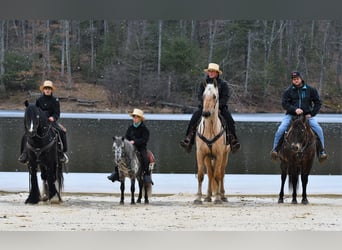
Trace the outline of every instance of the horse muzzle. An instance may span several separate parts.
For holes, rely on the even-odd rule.
[[[202,116],[206,118],[211,116],[211,112],[209,111],[203,111],[202,114]]]

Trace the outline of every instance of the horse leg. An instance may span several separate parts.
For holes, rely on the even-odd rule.
[[[44,202],[48,200],[48,191],[49,193],[48,189],[49,191],[48,185],[46,179],[44,180],[43,178],[42,185],[41,200],[41,201],[45,201]]]
[[[281,163],[281,171],[282,169],[281,176],[281,187],[279,195],[278,203],[284,203],[284,187],[287,176],[287,172],[285,167],[283,163]]]
[[[213,181],[213,166],[214,162],[212,161],[210,157],[206,157],[204,161],[204,166],[206,166],[208,179],[207,194],[204,200],[204,201],[209,202],[213,201],[212,200],[212,193],[213,187],[212,189]]]
[[[139,193],[138,196],[137,203],[141,203],[142,195],[143,187],[144,183],[143,185],[143,180],[142,178],[138,178]]]
[[[124,203],[124,194],[125,186],[125,182],[126,181],[122,180],[120,186],[121,196],[120,200],[120,204],[123,205]]]
[[[227,165],[228,161],[228,154],[224,154],[224,156],[221,166],[221,183],[222,183],[220,191],[221,195],[221,201],[224,202],[228,202],[227,196],[226,198],[225,196],[224,181],[225,173],[225,169]]]
[[[223,185],[222,180],[222,173],[221,166],[222,158],[221,160],[218,156],[214,163],[214,172],[213,179],[215,184],[214,185],[213,189],[215,194],[215,198],[214,203],[216,204],[220,204],[222,203],[221,196],[221,190]]]
[[[37,168],[35,165],[31,165],[31,162],[29,166],[30,184],[30,186],[29,195],[25,202],[25,204],[29,203],[30,204],[37,204],[40,200],[40,195],[38,183],[37,176]]]
[[[135,199],[134,195],[135,191],[135,178],[132,178],[131,181],[131,189],[130,187],[131,195],[131,205],[134,205],[135,203]]]
[[[144,183],[144,202],[145,204],[149,204],[148,196],[148,192],[149,186],[151,184],[146,183],[145,185]]]
[[[306,190],[308,182],[308,174],[303,174],[302,172],[301,176],[302,186],[302,199],[301,203],[306,205],[307,204],[309,203],[308,198],[307,200],[307,195]]]
[[[195,204],[202,204],[202,185],[204,177],[203,164],[202,160],[201,162],[198,162],[198,172],[197,176],[198,182],[198,188],[196,196],[196,199],[194,201]]]
[[[296,173],[294,174],[291,175],[292,190],[293,188],[292,193],[292,202],[290,203],[294,204],[297,204],[297,192],[298,178],[298,174]]]

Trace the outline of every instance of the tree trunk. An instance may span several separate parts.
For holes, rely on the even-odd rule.
[[[209,48],[208,59],[208,63],[211,63],[212,61],[213,52],[214,48],[214,42],[216,34],[217,26],[217,22],[215,19],[214,23],[211,19],[209,22]]]
[[[94,63],[95,59],[94,52],[95,54],[94,49],[94,24],[93,20],[90,20],[89,31],[90,29],[90,43],[91,47],[90,56],[91,60],[90,58],[90,72],[93,73],[94,71]]]
[[[248,33],[248,44],[247,51],[246,68],[245,80],[244,89],[244,96],[247,96],[248,94],[248,83],[249,79],[250,65],[251,57],[252,39],[251,30],[249,30]]]
[[[50,51],[50,23],[48,19],[46,22],[46,41],[45,45],[46,53],[46,60],[47,72],[47,76],[48,80],[50,78],[51,68]]]
[[[5,55],[5,45],[4,47],[5,41],[5,35],[4,31],[5,27],[5,20],[0,20],[0,98],[2,98],[6,96],[6,90],[5,85],[3,79],[5,71],[4,65]]]
[[[66,89],[72,89],[72,83],[71,66],[71,62],[70,47],[70,43],[69,26],[69,21],[67,20],[64,21],[65,41],[65,47],[67,72],[67,82]]]
[[[160,81],[161,67],[161,59],[162,43],[162,29],[163,21],[161,20],[159,20],[158,25],[159,23],[158,28],[159,26],[158,35],[158,59],[157,72],[157,76],[158,86],[160,85]]]

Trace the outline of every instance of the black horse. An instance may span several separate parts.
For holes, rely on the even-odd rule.
[[[28,155],[28,166],[30,177],[30,182],[29,195],[25,202],[31,204],[36,204],[40,201],[49,201],[53,202],[58,198],[57,202],[61,202],[61,191],[63,187],[63,175],[62,166],[59,161],[58,152],[58,132],[49,121],[44,111],[43,111],[34,104],[30,104],[25,100],[26,111],[25,109],[24,119],[25,135],[24,137],[26,141],[24,145]],[[41,173],[41,178],[43,182],[42,186],[43,188],[42,195],[40,192],[37,177],[37,173],[40,169]]]
[[[135,189],[135,181],[138,180],[139,189],[139,193],[137,203],[141,203],[141,200],[144,192],[144,201],[147,205],[149,202],[148,196],[152,193],[152,183],[144,183],[143,173],[140,161],[139,152],[137,152],[134,146],[128,140],[123,137],[115,136],[113,139],[113,143],[112,148],[114,156],[114,164],[118,167],[120,179],[120,189],[121,193],[120,204],[124,204],[125,178],[130,178],[131,182],[131,188],[130,186],[131,196],[131,204],[135,204],[135,199],[134,195]],[[152,152],[148,150],[148,155],[150,159],[150,163],[149,167],[152,175],[152,171],[155,163],[154,158]]]
[[[302,204],[308,204],[307,193],[306,191],[308,182],[308,178],[314,161],[316,150],[316,135],[312,130],[308,121],[305,116],[297,116],[292,119],[290,127],[284,137],[284,140],[280,149],[279,154],[281,162],[281,188],[278,203],[284,203],[284,186],[286,179],[288,173],[289,177],[289,189],[292,190],[292,204],[297,204],[297,191],[299,176],[301,176],[302,188]]]

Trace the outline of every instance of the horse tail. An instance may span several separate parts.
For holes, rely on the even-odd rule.
[[[146,183],[148,184],[144,184],[146,189],[147,195],[149,197],[151,197],[152,193],[152,183]],[[143,192],[145,192],[145,189],[143,189]],[[144,193],[143,194],[144,196]]]
[[[64,183],[63,168],[60,166],[58,166],[57,171],[57,176],[58,190],[59,194],[63,189],[64,187]]]
[[[288,184],[289,186],[289,190],[291,194],[293,191],[293,184],[295,180],[294,178],[298,179],[297,180],[296,189],[296,191],[298,191],[299,183],[299,175],[297,174],[288,174],[289,180]]]

